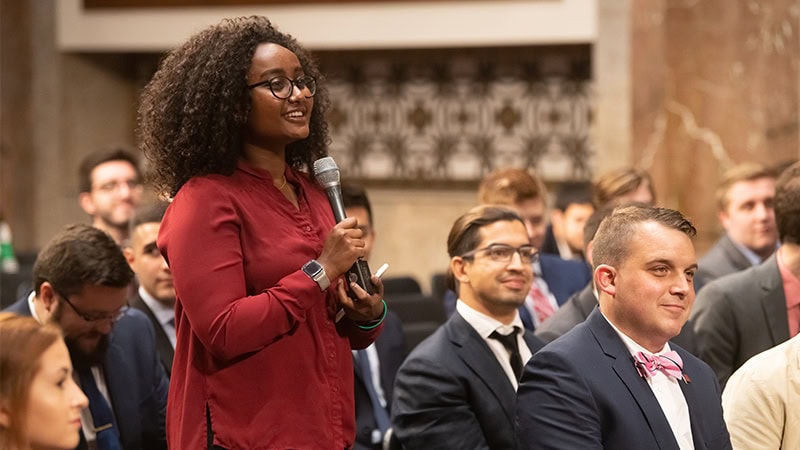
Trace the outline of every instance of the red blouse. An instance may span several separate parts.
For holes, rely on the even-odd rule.
[[[274,186],[270,174],[241,162],[232,176],[211,175],[193,178],[180,189],[163,219],[157,243],[173,274],[177,298],[175,309],[177,336],[167,412],[168,447],[175,449],[206,449],[206,404],[209,408],[215,444],[230,449],[345,448],[353,445],[355,432],[351,349],[368,347],[382,327],[363,332],[347,317],[334,324],[338,301],[333,286],[324,292],[300,269],[304,263],[320,255],[326,235],[334,225],[333,214],[324,192],[305,175],[287,168],[286,177],[297,189],[299,208],[295,208]]]

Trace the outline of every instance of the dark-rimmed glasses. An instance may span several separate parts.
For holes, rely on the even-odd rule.
[[[305,98],[310,98],[315,95],[317,86],[316,79],[312,76],[304,75],[292,80],[284,76],[277,76],[264,81],[249,85],[248,88],[252,89],[261,86],[268,86],[273,95],[279,99],[287,99],[292,96],[295,86],[301,91],[305,93]]]
[[[524,245],[516,248],[506,244],[493,244],[488,246],[470,251],[460,256],[465,259],[473,259],[477,253],[484,252],[492,261],[505,263],[509,263],[515,253],[519,254],[520,258],[523,263],[532,263],[538,260],[539,255],[538,251],[535,247],[528,245]]]
[[[90,322],[97,322],[107,320],[114,322],[119,321],[125,314],[129,310],[129,306],[127,304],[122,306],[116,313],[98,313],[90,314],[81,310],[69,301],[68,297],[57,292],[56,295],[71,307],[75,313],[85,321]]]

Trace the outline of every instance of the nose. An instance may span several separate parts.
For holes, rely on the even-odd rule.
[[[72,406],[81,409],[88,407],[88,399],[72,378],[69,378]]]
[[[522,258],[518,251],[514,251],[511,256],[508,266],[510,269],[523,270],[527,264],[523,262]]]
[[[756,207],[757,211],[756,212],[757,217],[761,220],[769,220],[774,214],[774,209],[764,203],[758,203]]]
[[[96,322],[95,326],[95,330],[105,335],[109,335],[113,327],[114,321],[111,319],[104,319]]]
[[[683,299],[694,289],[694,285],[692,280],[688,277],[682,274],[681,274],[676,277],[676,281],[673,285],[672,289],[672,293]]]

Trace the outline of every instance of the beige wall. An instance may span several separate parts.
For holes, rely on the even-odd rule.
[[[681,0],[605,0],[503,1],[393,3],[380,7],[364,3],[345,5],[314,5],[240,10],[244,13],[266,12],[284,29],[315,48],[380,48],[585,42],[594,43],[594,76],[596,80],[595,135],[596,156],[592,164],[597,173],[626,164],[640,165],[653,173],[663,205],[685,210],[700,227],[700,249],[706,248],[717,236],[711,196],[720,172],[728,163],[756,159],[769,163],[800,156],[800,23],[795,0],[768,0],[740,3],[718,0],[688,2]],[[215,9],[160,11],[128,10],[107,22],[103,13],[75,14],[81,0],[0,0],[0,215],[11,224],[18,251],[35,250],[67,222],[87,221],[77,204],[77,163],[84,154],[113,143],[135,144],[135,113],[138,89],[151,69],[150,60],[129,52],[167,48],[226,12]],[[475,203],[471,189],[430,190],[370,188],[380,235],[372,264],[391,263],[390,275],[414,274],[427,287],[429,275],[445,268],[445,237],[454,218]],[[423,33],[410,32],[407,23],[422,19]]]

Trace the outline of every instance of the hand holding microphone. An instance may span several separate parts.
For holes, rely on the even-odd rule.
[[[340,172],[333,158],[325,157],[314,161],[314,174],[320,185],[324,188],[331,206],[337,225],[331,233],[344,233],[347,237],[349,232],[355,228],[348,223],[342,223],[347,220],[341,192]],[[374,295],[376,291],[371,280],[372,274],[366,261],[358,257],[355,262],[346,273],[348,284],[348,291],[353,298],[358,298],[349,287],[349,282],[354,282],[370,295]],[[323,253],[320,257],[321,261],[326,250],[328,250],[328,241],[332,238],[329,234]],[[331,251],[336,252],[335,246]]]

